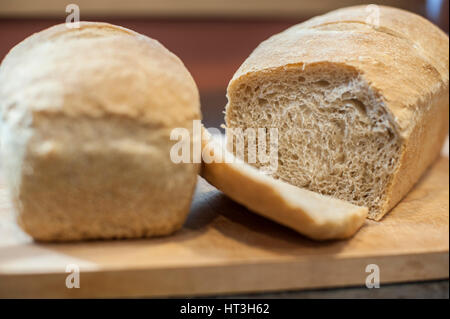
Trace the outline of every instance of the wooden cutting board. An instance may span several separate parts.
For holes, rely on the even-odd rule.
[[[102,297],[179,296],[270,291],[320,287],[333,287],[351,285],[364,286],[367,276],[366,267],[369,263],[379,265],[381,285],[396,282],[449,278],[449,163],[447,158],[441,157],[400,204],[381,222],[368,221],[356,236],[350,240],[320,243],[311,241],[292,231],[253,214],[230,200],[200,178],[190,215],[183,229],[172,237],[142,240],[104,241],[64,244],[36,244],[16,226],[10,204],[7,199],[4,187],[0,185],[0,297]],[[66,266],[76,264],[80,270],[80,288],[67,289],[66,284]]]

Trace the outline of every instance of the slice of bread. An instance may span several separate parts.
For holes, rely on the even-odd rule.
[[[292,229],[306,236],[316,240],[341,239],[350,237],[362,226],[366,218],[368,209],[364,207],[359,207],[343,201],[302,189],[265,175],[253,167],[236,158],[219,143],[213,139],[207,131],[203,130],[202,138],[203,160],[201,174],[206,180],[237,202],[245,206],[250,210],[256,213]]]
[[[228,104],[226,108],[226,123],[228,128],[245,130],[249,128],[278,128],[278,170],[271,175],[293,185],[369,207],[369,217],[378,220],[399,202],[438,155],[448,131],[449,91],[449,37],[427,20],[406,11],[380,6],[372,7],[378,11],[377,19],[370,19],[366,6],[358,6],[335,11],[292,27],[260,44],[235,74],[228,87]],[[261,167],[263,163],[255,162],[255,167]],[[243,159],[247,161],[247,153],[243,152]]]

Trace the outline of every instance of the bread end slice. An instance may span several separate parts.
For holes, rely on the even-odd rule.
[[[277,180],[265,175],[255,168],[236,158],[229,152],[204,129],[202,136],[203,161],[201,175],[210,183],[234,200],[256,213],[292,229],[312,239],[319,240],[344,239],[353,236],[363,224],[368,214],[368,208],[356,206],[344,201],[296,187],[280,180]]]

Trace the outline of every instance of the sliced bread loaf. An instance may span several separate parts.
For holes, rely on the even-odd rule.
[[[278,128],[278,169],[271,175],[294,185],[349,201],[357,205],[369,207],[369,218],[379,220],[407,193],[437,156],[448,131],[449,91],[449,43],[448,36],[424,18],[402,10],[379,6],[377,19],[369,19],[365,5],[338,10],[292,27],[260,44],[235,74],[228,87],[228,104],[226,108],[226,123],[228,128]],[[241,155],[247,160],[247,151]],[[262,167],[258,160],[254,165]]]

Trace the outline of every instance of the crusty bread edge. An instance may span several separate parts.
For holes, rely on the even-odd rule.
[[[415,125],[410,134],[403,144],[397,170],[395,171],[390,184],[387,189],[386,194],[387,198],[386,203],[379,214],[368,217],[377,220],[381,220],[391,209],[397,205],[400,201],[412,188],[419,180],[423,174],[436,159],[439,155],[448,133],[449,125],[449,88],[448,84],[433,98],[424,102],[419,108],[426,109],[417,117]],[[429,106],[425,105],[428,101]]]

